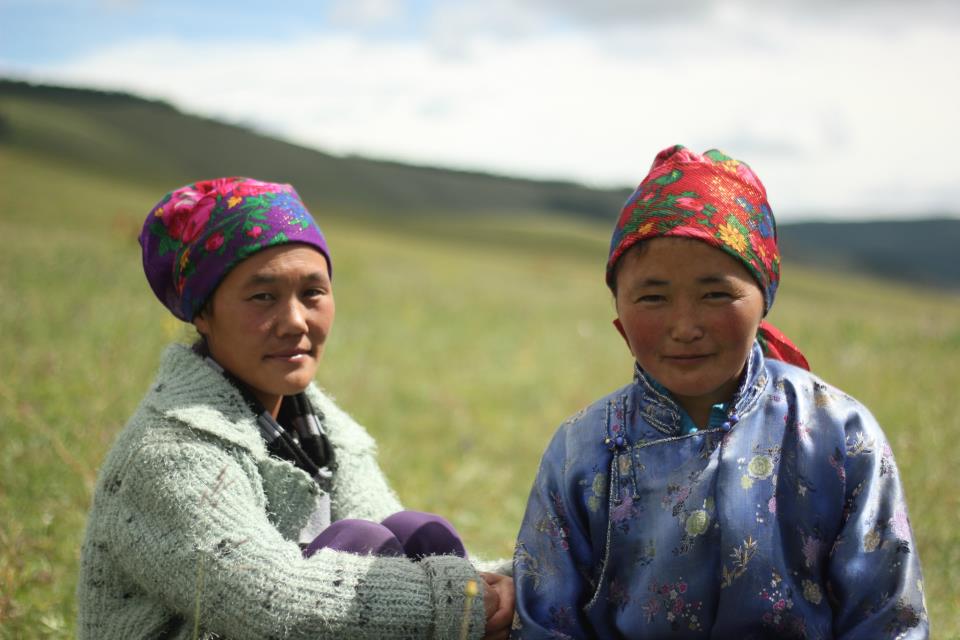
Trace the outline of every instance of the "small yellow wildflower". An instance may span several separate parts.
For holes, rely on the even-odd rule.
[[[460,634],[461,640],[465,640],[468,636],[471,618],[471,612],[474,600],[480,593],[477,581],[473,580],[469,580],[465,585],[464,592],[466,599]]]
[[[476,598],[479,594],[479,590],[478,586],[477,581],[473,580],[468,580],[465,586],[464,592],[466,596],[470,598]]]

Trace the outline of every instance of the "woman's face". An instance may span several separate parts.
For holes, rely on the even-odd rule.
[[[764,302],[761,290],[745,267],[733,257],[700,241],[682,238],[656,238],[628,251],[618,264],[616,303],[618,315],[617,326],[640,367],[668,389],[699,426],[706,423],[712,405],[729,400],[736,389],[764,313]]]
[[[248,385],[267,410],[275,414],[283,397],[302,392],[313,379],[334,319],[335,305],[326,259],[319,251],[305,245],[290,244],[260,251],[233,268],[216,289],[206,312],[202,312],[194,320],[195,326],[205,338],[213,359],[228,371]]]

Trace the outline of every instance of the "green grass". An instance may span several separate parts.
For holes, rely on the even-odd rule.
[[[525,217],[449,221],[360,216],[326,212],[319,216],[334,251],[337,321],[318,379],[378,439],[383,467],[407,506],[444,513],[462,531],[470,547],[485,556],[509,555],[539,457],[557,423],[584,405],[630,379],[630,357],[610,324],[614,310],[601,278],[608,230],[570,221]],[[173,321],[153,297],[142,276],[136,238],[142,218],[168,185],[142,186],[79,171],[0,146],[0,239],[0,429],[0,638],[72,637],[79,544],[98,464],[149,383],[165,342],[192,339],[189,329]],[[924,568],[935,638],[960,636],[960,535],[957,527],[959,450],[951,444],[960,427],[953,400],[960,377],[960,300],[954,297],[787,267],[772,319],[804,348],[818,374],[867,403],[884,426],[898,458]]]

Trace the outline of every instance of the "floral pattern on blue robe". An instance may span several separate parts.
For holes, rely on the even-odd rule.
[[[559,428],[543,457],[519,535],[515,558],[517,609],[512,638],[845,638],[927,638],[928,630],[920,566],[894,457],[882,431],[866,407],[806,371],[764,357],[756,345],[736,396],[705,429],[686,434],[689,418],[661,388],[638,369],[635,381],[576,414]]]

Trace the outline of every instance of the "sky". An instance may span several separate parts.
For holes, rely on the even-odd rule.
[[[524,177],[569,180],[600,187],[635,187],[660,149],[679,143],[699,152],[715,147],[750,164],[763,180],[778,220],[894,218],[960,213],[960,1],[943,0],[339,0],[249,2],[220,0],[0,0],[0,77],[121,91],[168,101],[185,112],[213,117],[329,152]]]

